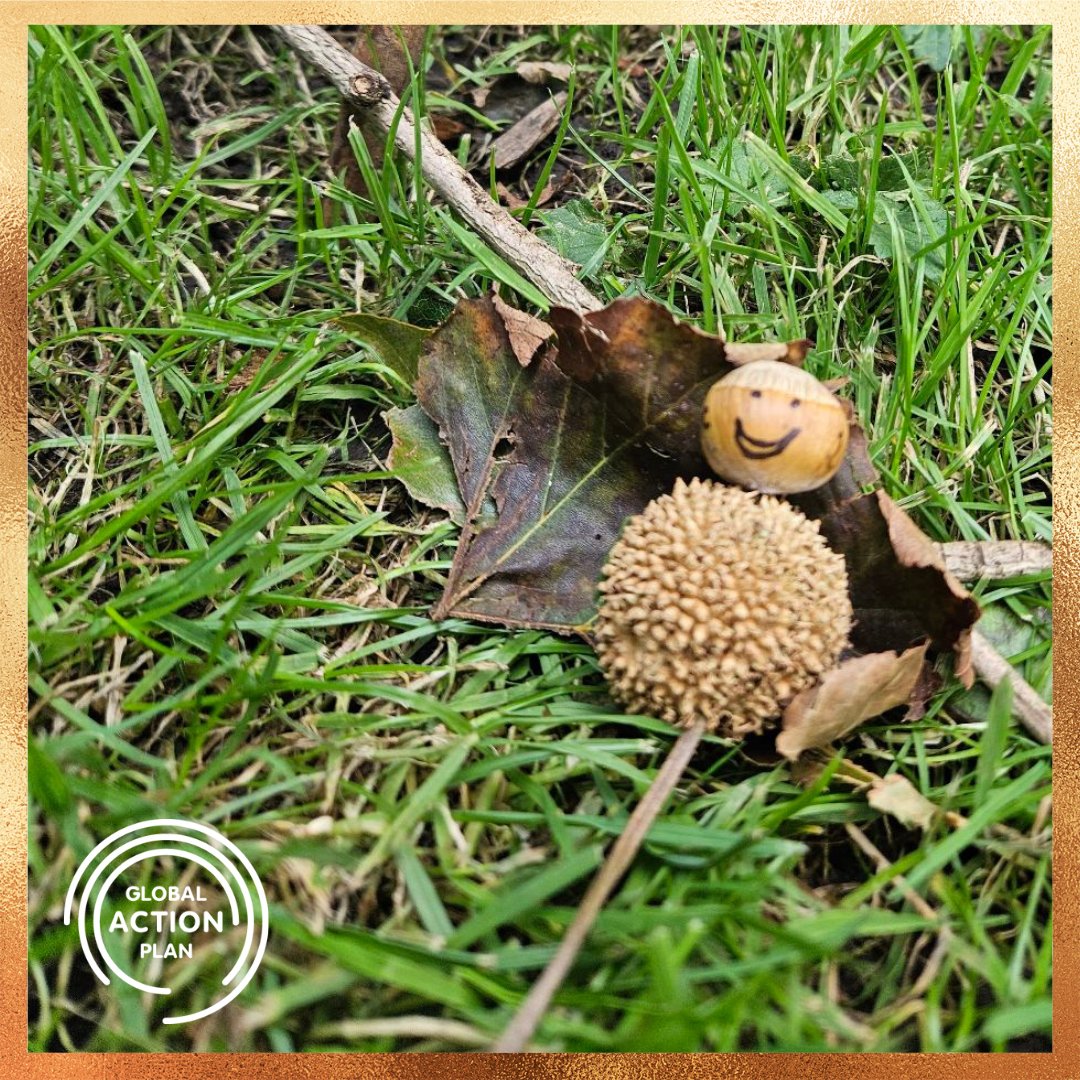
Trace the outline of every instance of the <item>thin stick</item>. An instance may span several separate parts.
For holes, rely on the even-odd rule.
[[[557,304],[582,312],[598,310],[603,304],[576,278],[574,264],[564,259],[496,204],[437,139],[421,127],[419,134],[410,111],[403,108],[383,77],[356,58],[319,26],[278,26],[274,27],[299,55],[322,70],[349,102],[359,108],[361,126],[384,136],[393,130],[395,147],[409,160],[419,159],[423,178],[492,249]]]
[[[992,689],[1004,678],[1009,678],[1013,688],[1013,714],[1035,738],[1044,743],[1051,744],[1053,730],[1052,709],[978,629],[974,629],[971,638],[971,654],[973,667],[980,679]]]
[[[969,582],[981,579],[991,581],[1002,580],[1046,571],[1052,569],[1052,549],[1049,544],[1033,541],[994,541],[972,542],[962,541],[939,544],[948,571],[960,580]]]
[[[357,108],[369,108],[393,95],[391,86],[383,75],[364,64],[346,50],[328,33],[318,26],[276,26],[276,30],[301,55],[323,71],[346,101]]]
[[[634,859],[647,833],[678,782],[697,748],[704,732],[704,725],[699,723],[683,731],[672,747],[650,786],[631,814],[623,831],[616,840],[603,865],[591,883],[574,918],[565,933],[553,958],[533,986],[518,1011],[491,1049],[495,1052],[512,1053],[523,1051],[571,967],[591,927],[607,899]]]

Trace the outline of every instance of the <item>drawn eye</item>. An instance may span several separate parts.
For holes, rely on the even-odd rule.
[[[799,398],[793,398],[790,404],[791,408],[796,408],[800,406],[801,402]]]
[[[761,390],[751,390],[751,398],[761,398]]]

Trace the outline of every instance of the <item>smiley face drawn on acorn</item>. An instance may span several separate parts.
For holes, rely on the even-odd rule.
[[[714,471],[724,479],[764,492],[786,494],[811,490],[826,482],[837,471],[847,449],[849,424],[842,404],[823,384],[800,368],[774,360],[761,360],[737,368],[712,386],[705,400],[701,448]]]
[[[796,427],[791,429],[780,439],[769,441],[754,438],[746,433],[741,418],[737,417],[735,421],[734,437],[737,446],[745,458],[752,460],[764,460],[782,453],[793,440],[802,430]]]

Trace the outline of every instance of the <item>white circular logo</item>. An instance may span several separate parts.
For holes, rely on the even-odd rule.
[[[167,996],[172,989],[140,981],[124,969],[113,954],[122,936],[129,954],[134,941],[136,957],[177,961],[194,957],[194,939],[202,941],[214,935],[231,940],[240,934],[234,929],[244,925],[243,943],[232,967],[222,979],[223,996],[199,1012],[163,1018],[165,1024],[187,1023],[214,1013],[236,998],[252,979],[263,957],[269,932],[265,891],[248,858],[228,839],[212,827],[180,819],[157,819],[122,827],[97,845],[78,866],[65,900],[64,924],[71,924],[77,900],[77,920],[83,953],[97,977],[107,986],[111,980],[105,969],[137,990]],[[194,874],[206,884],[178,884],[175,880],[146,882],[146,866],[140,867],[140,881],[123,884],[133,866],[166,858],[197,864],[206,874]],[[127,907],[111,903],[113,913],[106,928],[102,925],[104,903],[111,890],[128,901]]]

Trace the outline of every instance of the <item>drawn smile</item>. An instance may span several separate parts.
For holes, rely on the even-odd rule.
[[[747,434],[740,419],[736,419],[735,426],[735,442],[743,456],[752,460],[763,460],[779,455],[787,448],[800,432],[801,428],[792,428],[781,439],[770,441],[755,439]]]

